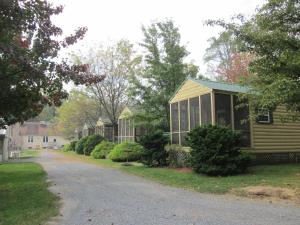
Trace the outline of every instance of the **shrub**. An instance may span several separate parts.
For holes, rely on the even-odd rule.
[[[168,154],[167,161],[168,165],[171,167],[177,168],[186,167],[190,166],[190,152],[183,147],[179,145],[172,145],[174,144],[165,146],[165,150],[166,150]]]
[[[64,152],[71,151],[71,145],[70,144],[66,144],[62,147],[64,148],[62,149]]]
[[[88,137],[85,143],[84,144],[84,154],[89,156],[97,144],[101,143],[104,139],[101,135],[97,134],[89,136]]]
[[[103,159],[107,158],[107,157],[110,152],[115,146],[116,145],[112,142],[104,141],[103,140],[100,144],[96,145],[91,154],[92,157],[96,159]]]
[[[70,144],[69,151],[75,151],[77,141],[71,141]]]
[[[159,130],[143,136],[142,136],[139,142],[144,148],[145,152],[143,156],[143,162],[145,165],[152,166],[163,166],[167,165],[167,153],[164,147],[168,142],[168,137],[164,136],[163,132]]]
[[[139,144],[134,142],[124,142],[115,146],[111,152],[109,154],[109,158],[113,161],[119,162],[134,161],[140,160],[144,152],[144,151],[143,147]]]
[[[87,142],[88,137],[83,137],[78,141],[77,142],[75,148],[75,152],[78,154],[84,154],[84,147],[86,140]]]
[[[245,172],[250,162],[250,157],[240,151],[239,146],[241,139],[240,134],[231,130],[230,128],[209,125],[205,126],[196,128],[189,133],[187,137],[187,142],[191,149],[191,164],[195,172],[202,173],[215,176],[220,175],[222,176],[236,174]]]

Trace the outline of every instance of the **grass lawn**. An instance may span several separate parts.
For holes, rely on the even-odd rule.
[[[44,223],[52,217],[57,215],[59,211],[59,198],[52,193],[47,189],[49,185],[46,181],[46,174],[40,165],[35,163],[9,163],[5,164],[0,164],[0,225],[39,225]]]
[[[257,185],[280,187],[300,190],[300,164],[272,165],[260,166],[256,166],[249,168],[249,173],[242,175],[224,177],[209,177],[204,175],[200,175],[192,172],[182,172],[179,170],[167,168],[151,168],[143,166],[140,164],[135,164],[132,166],[122,166],[122,164],[113,162],[107,159],[93,159],[90,157],[79,155],[73,152],[62,152],[62,153],[71,157],[84,160],[88,162],[108,167],[116,168],[129,173],[147,178],[163,184],[189,189],[201,192],[223,194],[228,192],[234,188],[240,188],[248,186],[259,186]]]
[[[22,151],[21,152],[21,158],[31,158],[39,156],[40,152],[39,150],[24,150]]]

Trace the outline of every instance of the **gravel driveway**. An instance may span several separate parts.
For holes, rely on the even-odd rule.
[[[251,200],[237,199],[233,197],[204,194],[194,192],[171,187],[164,186],[142,178],[130,175],[114,169],[105,168],[79,161],[69,160],[67,156],[49,151],[43,153],[38,160],[44,167],[54,185],[50,188],[53,192],[58,194],[62,197],[63,205],[60,216],[53,224],[66,225],[184,225],[274,225],[278,224],[283,225],[300,225],[300,208],[291,205],[283,204],[273,204]]]

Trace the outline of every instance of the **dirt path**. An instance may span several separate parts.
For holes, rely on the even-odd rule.
[[[54,152],[43,152],[38,160],[44,167],[53,183],[52,191],[60,195],[62,198],[63,205],[61,215],[54,224],[65,225],[184,225],[274,225],[278,224],[283,225],[300,225],[300,208],[294,206],[282,204],[270,204],[263,202],[230,198],[230,197],[196,193],[194,192],[171,187],[164,186],[138,177],[129,175],[120,171],[114,169],[104,168],[79,161],[69,160],[68,157]]]

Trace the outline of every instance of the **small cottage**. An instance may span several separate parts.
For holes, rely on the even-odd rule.
[[[248,106],[240,107],[235,106],[240,105],[237,94],[242,93],[246,93],[249,89],[241,85],[187,78],[170,99],[170,137],[173,144],[185,145],[185,137],[189,131],[198,126],[205,124],[210,124],[230,127],[234,130],[241,132],[242,136],[242,148],[255,154],[258,160],[266,161],[287,162],[300,160],[300,122],[296,121],[282,121],[282,116],[287,114],[284,106],[279,106],[274,112],[267,110],[260,113],[260,116],[255,119],[249,119],[249,110]]]
[[[85,123],[82,130],[82,137],[86,137],[94,134],[95,132],[95,128],[89,126]]]
[[[113,124],[111,122],[108,118],[100,117],[97,122],[96,125],[95,130],[95,134],[98,134],[102,136],[106,139],[110,141],[114,141],[114,136],[115,138]]]
[[[132,107],[125,107],[121,113],[118,119],[118,142],[120,143],[126,141],[137,141],[141,135],[142,136],[145,133],[143,128],[141,127],[137,127],[135,126],[133,117],[136,112],[137,114],[138,110],[136,108]]]

